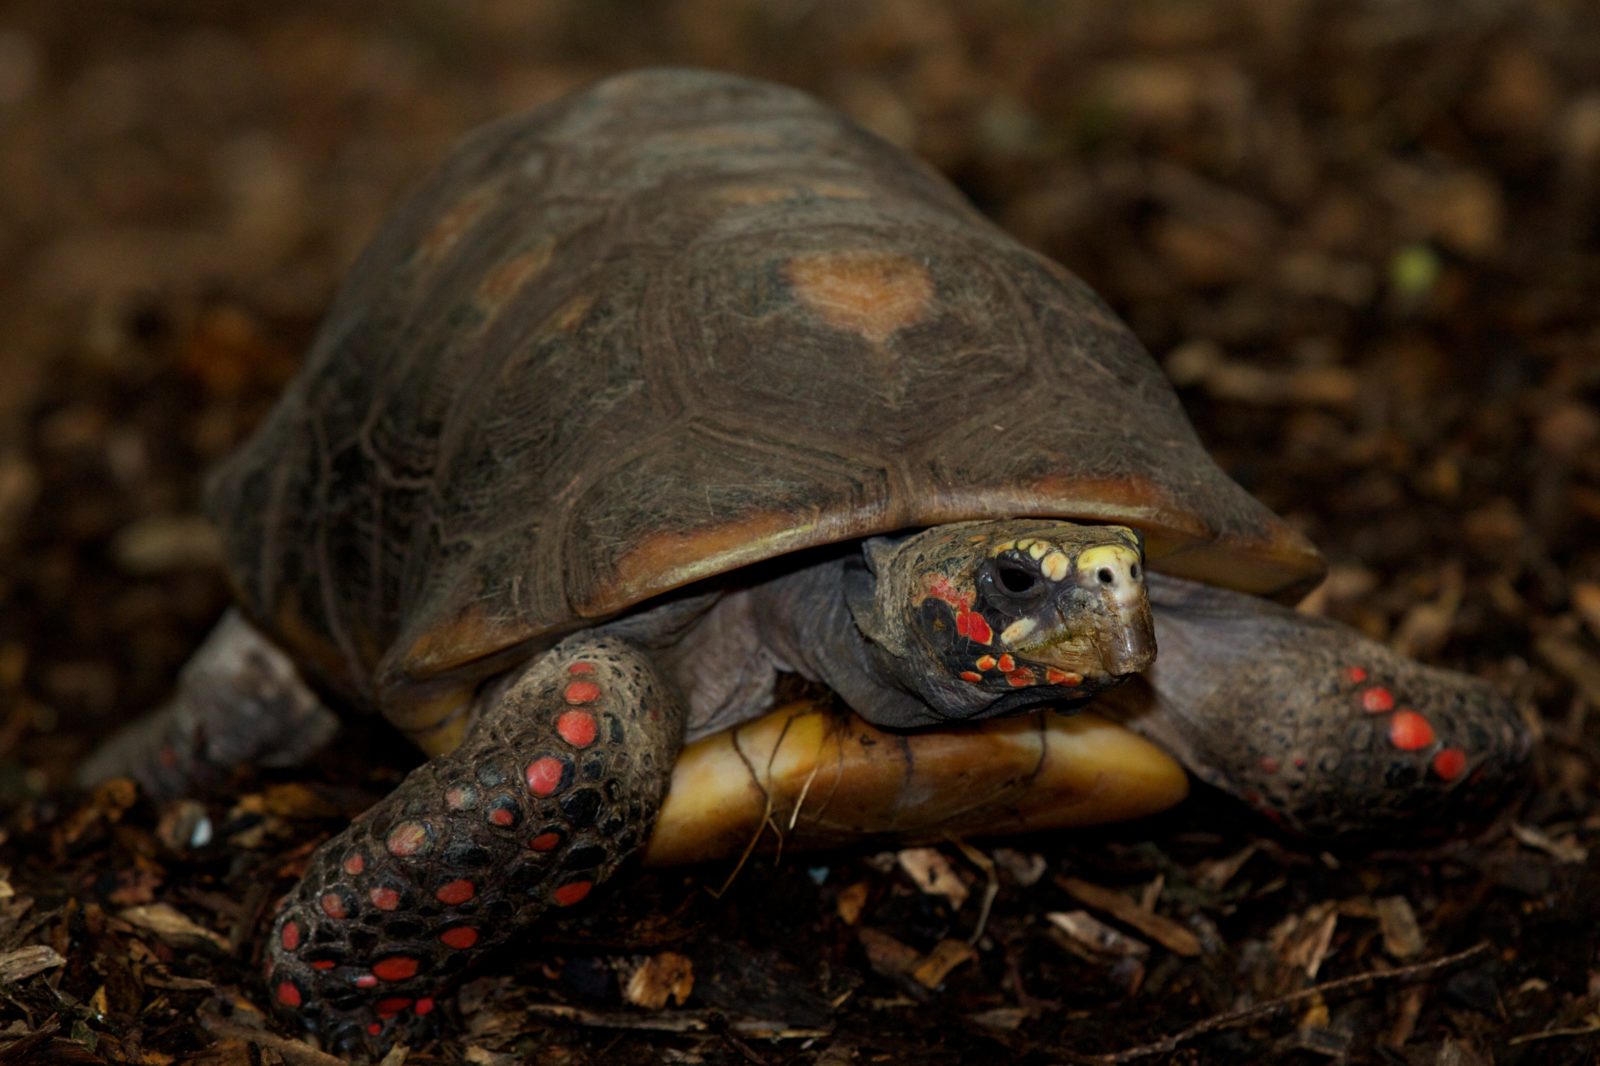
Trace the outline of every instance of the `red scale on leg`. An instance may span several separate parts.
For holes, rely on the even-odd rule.
[[[378,982],[378,978],[374,975],[370,973],[365,973],[356,977],[353,983],[357,988],[364,989],[369,989],[377,986]]]
[[[1346,666],[1344,673],[1344,677],[1347,682],[1354,684],[1359,684],[1367,680],[1368,672],[1364,667],[1356,665]]]
[[[404,981],[416,975],[419,968],[419,961],[411,956],[395,955],[384,958],[372,966],[372,974],[383,981],[392,982]]]
[[[276,988],[276,997],[279,1003],[292,1008],[299,1008],[303,1002],[301,990],[291,981],[286,980],[279,983]]]
[[[1437,776],[1447,782],[1456,781],[1464,772],[1467,765],[1467,756],[1462,749],[1455,747],[1447,747],[1440,750],[1435,756],[1432,762],[1432,769]]]
[[[388,887],[375,887],[369,891],[369,899],[376,908],[382,911],[394,911],[399,907],[400,899],[399,893],[395,889]]]
[[[391,1018],[412,1005],[414,1001],[409,997],[389,997],[377,1001],[374,1007],[380,1018]]]
[[[546,831],[536,836],[529,841],[529,847],[533,850],[539,852],[547,852],[555,850],[562,843],[562,835],[555,831]]]
[[[1368,713],[1383,713],[1393,709],[1395,701],[1392,694],[1387,688],[1380,686],[1375,686],[1363,691],[1361,695],[1362,708]]]
[[[584,748],[594,743],[598,734],[598,725],[594,717],[587,712],[579,710],[569,710],[558,717],[556,724],[557,732],[568,743],[577,748]]]
[[[1432,726],[1421,714],[1409,709],[1401,709],[1390,719],[1389,740],[1394,747],[1404,751],[1414,751],[1424,748],[1433,743],[1435,736]]]
[[[387,850],[396,857],[415,857],[426,853],[430,848],[432,835],[430,829],[424,822],[408,821],[395,826],[387,835],[385,843]]]
[[[436,890],[435,897],[438,901],[450,905],[458,905],[466,902],[473,898],[476,893],[476,887],[472,881],[465,879],[457,879],[444,884]]]
[[[575,680],[568,683],[562,696],[568,704],[575,705],[587,704],[598,699],[600,695],[600,688],[595,682],[588,680]]]
[[[585,898],[589,893],[592,887],[592,883],[588,881],[576,881],[562,885],[555,889],[552,895],[555,902],[562,906],[569,906],[575,904]]]
[[[348,915],[348,905],[344,897],[336,892],[329,892],[321,896],[319,902],[321,909],[327,917],[337,920],[344,920]]]
[[[586,661],[578,661],[571,664],[568,668],[569,674],[578,675],[586,675],[595,673],[595,667],[593,663]]]
[[[525,776],[529,790],[537,796],[548,796],[559,790],[565,770],[565,765],[561,760],[551,756],[543,756],[529,763],[525,772]]]
[[[280,933],[280,943],[285,951],[295,951],[300,944],[302,933],[301,929],[297,922],[291,920],[285,923]]]
[[[341,867],[347,875],[354,876],[361,874],[365,868],[365,856],[359,852],[355,852],[346,857]]]
[[[474,946],[480,937],[477,929],[469,926],[458,926],[446,930],[440,933],[438,939],[447,946],[457,950],[465,950]]]

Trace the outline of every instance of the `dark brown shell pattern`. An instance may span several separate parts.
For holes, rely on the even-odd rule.
[[[1125,522],[1143,529],[1152,566],[1265,594],[1303,586],[1321,573],[1316,550],[1218,470],[1203,450],[1159,368],[1087,286],[988,223],[938,174],[803,93],[731,76],[658,69],[613,78],[554,105],[480,129],[387,222],[353,268],[301,372],[276,410],[214,478],[208,504],[224,536],[227,563],[244,611],[344,698],[388,711],[492,674],[560,636],[669,590],[790,552],[888,531],[991,516],[1051,516]]]

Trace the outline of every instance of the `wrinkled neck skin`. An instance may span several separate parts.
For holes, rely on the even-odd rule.
[[[847,603],[847,582],[873,582],[858,554],[814,564],[782,575],[750,591],[757,601],[755,615],[762,640],[781,668],[823,684],[839,695],[854,711],[875,724],[903,728],[947,724],[962,718],[941,713],[920,696],[901,687],[891,661],[864,636]]]

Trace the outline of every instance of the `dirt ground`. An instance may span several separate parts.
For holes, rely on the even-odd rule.
[[[468,128],[615,70],[658,62],[722,67],[804,86],[932,161],[1017,237],[1075,269],[1119,310],[1173,376],[1202,436],[1231,474],[1325,548],[1333,574],[1309,605],[1423,659],[1476,673],[1511,692],[1540,737],[1530,786],[1493,829],[1464,844],[1333,851],[1280,835],[1203,789],[1175,813],[1127,826],[902,854],[875,850],[752,861],[718,898],[728,867],[636,876],[579,922],[486,968],[407,1062],[1361,1062],[1441,1064],[1594,1062],[1600,1049],[1600,779],[1600,25],[1593,0],[1256,0],[1107,3],[1030,0],[548,0],[245,3],[240,0],[10,0],[0,17],[0,807],[0,1063],[325,1063],[264,1017],[256,954],[261,921],[315,844],[396,782],[414,757],[371,724],[307,770],[245,773],[231,797],[158,807],[116,787],[85,798],[63,788],[97,732],[157,702],[226,599],[211,536],[196,510],[200,476],[259,420],[292,372],[342,272],[395,197]],[[928,892],[913,873],[930,862],[969,894]],[[685,975],[688,1001],[653,1009]]]

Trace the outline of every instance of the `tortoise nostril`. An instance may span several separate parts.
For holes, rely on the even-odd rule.
[[[1102,567],[1097,571],[1097,576],[1100,583],[1108,585],[1113,583],[1114,579],[1114,574],[1111,568],[1107,567]]]

